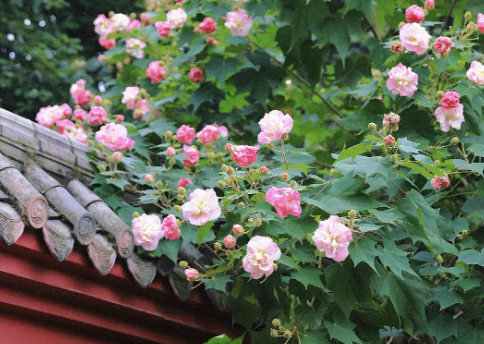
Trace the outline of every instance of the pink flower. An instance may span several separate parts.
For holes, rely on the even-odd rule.
[[[169,35],[171,28],[169,23],[165,21],[161,22],[157,22],[155,23],[155,27],[157,28],[159,36],[162,37],[166,37]]]
[[[425,3],[425,8],[429,9],[430,10],[434,9],[435,5],[435,0],[426,0]]]
[[[86,84],[85,80],[81,79],[79,79],[76,83],[71,85],[70,90],[71,95],[73,99],[77,98],[78,94],[80,91],[85,89]]]
[[[394,137],[391,135],[389,135],[385,137],[384,140],[385,144],[390,145],[392,145],[395,141]]]
[[[88,116],[88,115],[85,110],[81,109],[75,109],[73,113],[73,116],[76,121],[78,120],[84,122]]]
[[[74,99],[74,102],[79,105],[82,106],[87,106],[90,102],[91,98],[91,94],[90,91],[86,90],[81,90],[78,94],[77,98]]]
[[[226,126],[220,126],[214,123],[214,124],[211,125],[217,128],[218,128],[219,134],[220,136],[224,137],[224,138],[228,136],[228,130]]]
[[[61,107],[57,106],[50,106],[49,104],[49,106],[41,108],[37,114],[36,117],[36,121],[41,125],[45,127],[52,127],[56,122],[61,120],[64,116],[64,112]]]
[[[438,190],[449,187],[450,185],[450,180],[448,176],[446,175],[442,177],[440,177],[436,175],[434,179],[433,177],[431,180],[431,183],[435,190]]]
[[[134,108],[143,115],[151,111],[152,109],[152,108],[149,104],[148,100],[144,99],[139,99],[141,100],[136,101]],[[142,118],[142,116],[141,116],[140,121]]]
[[[151,79],[151,83],[154,84],[159,82],[163,79],[165,75],[165,71],[163,67],[160,65],[160,61],[154,61],[149,64],[149,65],[146,71],[146,76],[150,78]]]
[[[139,20],[135,19],[133,20],[131,20],[126,29],[127,32],[129,32],[134,29],[142,27],[141,26],[141,22]]]
[[[396,67],[392,68],[388,73],[389,77],[386,84],[388,88],[394,95],[398,94],[401,96],[406,96],[411,97],[417,89],[418,81],[418,75],[412,71],[412,69],[404,66],[403,64],[399,63]]]
[[[274,262],[280,259],[281,255],[281,251],[277,245],[271,238],[260,236],[253,236],[247,245],[247,253],[243,260],[243,267],[246,272],[249,272],[253,279],[258,279],[265,275],[266,276],[270,276],[274,270]]]
[[[210,221],[217,219],[221,214],[221,209],[219,205],[217,196],[214,190],[210,189],[205,190],[199,189],[195,189],[190,195],[190,201],[182,205],[183,215],[185,219],[189,221],[192,225],[201,226]]]
[[[68,127],[72,128],[76,128],[75,123],[68,119],[64,119],[56,122],[56,124],[58,131],[60,134],[64,134],[65,129]]]
[[[183,146],[182,154],[187,154],[188,158],[183,159],[183,164],[188,167],[191,167],[196,165],[199,161],[199,153],[197,149],[187,145]]]
[[[447,109],[454,108],[458,106],[460,102],[460,94],[457,92],[453,91],[449,91],[444,94],[444,95],[440,102],[442,106],[443,107]]]
[[[107,114],[104,108],[100,106],[92,106],[88,115],[88,121],[90,124],[97,125],[101,125],[106,122],[107,118]]]
[[[135,108],[136,98],[138,97],[139,91],[140,91],[138,86],[133,86],[135,87],[127,87],[123,93],[123,97],[121,101],[124,105],[125,104],[127,109],[133,109]]]
[[[216,23],[212,18],[208,17],[206,17],[197,27],[205,34],[209,34],[213,33],[216,29]]]
[[[477,20],[478,29],[484,34],[484,14],[480,13],[478,13]]]
[[[112,123],[102,126],[101,128],[95,135],[96,140],[113,151],[118,150],[129,150],[135,142],[135,141],[127,136],[128,134],[126,127],[120,124]]]
[[[189,144],[193,141],[196,136],[195,131],[195,129],[190,127],[191,126],[183,125],[177,130],[176,134],[178,141],[182,143]]]
[[[231,35],[246,36],[248,34],[253,22],[252,18],[248,16],[245,10],[239,8],[232,12],[227,13],[225,26],[231,31]]]
[[[117,114],[115,119],[116,123],[120,123],[124,122],[125,119],[123,115],[119,114]]]
[[[99,44],[104,48],[107,50],[109,50],[113,48],[116,44],[116,40],[114,38],[108,39],[107,40],[105,36],[101,36],[98,40]]]
[[[63,114],[65,118],[69,118],[72,114],[72,108],[67,104],[63,104],[59,107],[63,110]]]
[[[168,147],[165,154],[166,154],[166,156],[170,157],[174,157],[176,154],[176,152],[174,148],[172,147]]]
[[[71,127],[71,128],[64,131],[63,135],[68,137],[71,139],[85,144],[87,142],[88,138],[85,132],[82,128]]]
[[[128,26],[131,20],[127,15],[119,13],[115,14],[111,17],[112,26],[114,31],[125,31]]]
[[[236,243],[236,239],[231,235],[228,235],[223,239],[225,247],[230,249],[234,247]]]
[[[136,38],[130,38],[126,40],[126,51],[128,54],[140,59],[144,57],[144,48],[148,45],[144,42]]]
[[[102,97],[98,95],[97,94],[94,98],[94,105],[101,105],[102,103]]]
[[[300,196],[299,192],[291,188],[280,188],[272,187],[266,193],[265,197],[268,202],[275,207],[278,214],[282,219],[289,215],[293,215],[299,217],[302,210],[300,204]]]
[[[132,220],[133,233],[136,245],[141,245],[143,249],[147,251],[151,251],[155,250],[158,246],[159,241],[164,237],[164,231],[163,231],[160,219],[157,215],[149,215],[143,214],[138,217]]]
[[[442,37],[437,38],[437,39],[434,45],[435,50],[444,55],[447,55],[451,50],[454,44],[452,40],[450,38],[441,36]]]
[[[407,9],[405,13],[405,17],[408,23],[420,23],[424,20],[425,16],[425,14],[424,9],[416,5],[412,5]]]
[[[484,85],[484,68],[483,64],[477,61],[473,61],[470,68],[467,72],[466,74],[468,79],[473,82],[479,85]]]
[[[212,125],[206,125],[201,131],[197,133],[197,137],[200,141],[202,143],[210,143],[214,142],[218,139],[219,133],[219,128]]]
[[[452,108],[448,108],[440,107],[436,109],[434,115],[436,118],[437,122],[439,122],[441,126],[441,130],[444,132],[448,132],[451,127],[457,130],[460,130],[462,124],[465,120],[463,112],[463,105],[458,103],[457,107]]]
[[[202,70],[198,68],[194,67],[190,70],[189,75],[190,80],[196,83],[200,83],[204,78],[204,74]]]
[[[99,14],[93,23],[95,27],[95,32],[100,36],[105,36],[112,32],[112,25],[111,20],[107,18],[104,14]]]
[[[103,54],[99,54],[98,56],[98,60],[101,64],[102,63],[106,60],[104,60],[104,55]]]
[[[240,235],[244,234],[244,229],[242,225],[238,224],[234,224],[232,228],[233,233],[237,235]]]
[[[183,8],[179,8],[168,11],[166,16],[167,20],[166,20],[170,26],[171,29],[177,29],[183,26],[185,23],[187,19],[187,15]]]
[[[392,112],[384,116],[384,118],[382,122],[382,125],[389,128],[399,123],[400,121],[400,116]]]
[[[190,184],[193,185],[193,182],[188,178],[184,177],[179,180],[177,184],[177,188],[180,187],[181,187],[185,188],[187,184],[188,185]]]
[[[189,268],[184,271],[187,280],[191,282],[196,281],[200,278],[199,273],[196,269],[190,268]]]
[[[258,136],[258,143],[265,144],[274,141],[279,140],[283,134],[289,133],[292,129],[293,124],[293,120],[291,116],[287,114],[285,115],[280,111],[274,110],[264,115],[265,116],[258,122],[262,132]]]
[[[345,260],[349,253],[347,249],[352,238],[351,229],[340,223],[338,216],[330,216],[327,220],[319,222],[319,226],[312,237],[318,250],[326,253],[326,257],[331,258],[338,262]]]
[[[232,157],[234,160],[239,166],[244,167],[248,166],[255,162],[257,159],[257,152],[260,148],[260,146],[258,145],[254,147],[241,145],[233,145],[232,153]]]
[[[169,239],[170,240],[175,240],[180,238],[180,229],[177,224],[176,217],[173,215],[168,215],[163,221],[161,225],[162,229],[163,229],[165,238]]]
[[[400,30],[400,39],[404,47],[409,51],[414,52],[418,55],[422,55],[427,51],[431,36],[427,33],[426,29],[417,23],[410,23],[404,25]]]

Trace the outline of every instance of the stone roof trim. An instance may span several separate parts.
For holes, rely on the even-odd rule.
[[[56,132],[13,114],[0,108],[0,217],[4,224],[0,228],[0,236],[7,245],[12,245],[22,236],[25,228],[41,230],[44,241],[50,252],[60,261],[65,261],[73,251],[76,241],[86,247],[88,257],[94,266],[103,276],[108,275],[115,264],[117,256],[126,259],[126,264],[130,273],[141,286],[148,287],[154,280],[158,272],[167,279],[174,293],[182,300],[187,300],[194,284],[187,281],[182,269],[166,257],[162,257],[156,261],[144,259],[134,252],[134,238],[131,228],[101,199],[87,187],[94,177],[86,154],[90,148]],[[193,266],[204,266],[211,260],[190,244],[182,244],[179,252],[180,258],[186,260]],[[222,310],[226,307],[227,295],[210,289],[206,294],[213,304]]]

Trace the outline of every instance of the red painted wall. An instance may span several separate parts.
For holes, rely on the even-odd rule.
[[[135,343],[194,344],[203,342],[216,335],[225,333],[234,337],[243,333],[240,329],[231,327],[231,315],[221,313],[214,309],[203,292],[195,290],[187,302],[181,303],[172,292],[169,286],[158,276],[149,288],[143,289],[131,277],[123,260],[119,259],[108,276],[101,276],[88,260],[85,247],[76,247],[66,262],[58,262],[47,250],[39,232],[26,231],[16,244],[8,247],[4,244],[0,243],[0,344],[59,344]]]

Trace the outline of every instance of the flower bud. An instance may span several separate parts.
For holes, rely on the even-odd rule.
[[[185,271],[185,275],[188,281],[194,281],[198,280],[200,276],[198,271],[192,268],[187,268]]]
[[[245,204],[242,202],[241,202],[236,206],[240,209],[244,209],[245,208]]]
[[[133,118],[136,120],[142,120],[143,118],[143,114],[142,110],[138,108],[138,109],[135,110],[133,114]]]
[[[269,169],[265,166],[261,166],[259,169],[259,173],[262,175],[266,175],[268,173]]]
[[[356,218],[356,214],[357,215],[355,210],[351,210],[348,212],[348,216],[350,220],[354,220]]]
[[[217,187],[221,189],[225,188],[226,186],[225,182],[221,180],[217,182]]]
[[[388,145],[392,145],[395,141],[394,137],[391,135],[389,135],[385,137],[384,140],[385,144]]]
[[[291,180],[289,184],[292,189],[293,187],[293,189],[297,187],[297,185],[298,185],[296,181],[292,180]]]
[[[393,41],[390,48],[391,51],[396,54],[403,54],[404,50],[404,47],[402,42],[400,41]]]
[[[172,131],[168,131],[165,133],[165,137],[167,140],[173,137],[173,133]]]
[[[284,334],[283,334],[285,338],[291,338],[292,336],[292,331],[288,330],[284,331]]]
[[[377,129],[377,125],[374,123],[372,122],[368,124],[368,129],[371,131],[375,131]]]
[[[281,321],[278,319],[273,319],[272,324],[272,326],[276,327],[276,328],[280,326],[282,326]]]
[[[215,39],[212,40],[212,45],[214,46],[218,46],[219,42]]]
[[[398,161],[398,156],[397,154],[393,154],[392,156],[391,154],[390,161],[394,163],[397,161]]]
[[[163,188],[163,182],[159,180],[158,180],[156,184],[156,188],[161,189]]]
[[[187,269],[189,265],[187,261],[182,260],[182,261],[179,262],[179,267],[184,268],[182,269]]]
[[[472,13],[469,11],[467,11],[464,16],[465,20],[468,21],[472,18]]]
[[[227,168],[227,174],[230,176],[232,176],[235,172],[234,168],[230,166]]]
[[[105,172],[106,170],[106,166],[102,165],[98,165],[98,168],[101,172]]]
[[[222,158],[224,157],[224,154],[220,152],[216,154],[217,158],[221,159]]]
[[[182,200],[186,197],[183,195],[182,195],[178,194],[177,196],[177,200]]]
[[[270,336],[273,338],[277,338],[278,334],[276,330],[272,329],[270,331]]]
[[[453,137],[450,142],[452,145],[457,145],[459,142],[459,138],[457,137]]]
[[[281,140],[286,141],[287,141],[289,137],[287,133],[283,133],[281,136]]]
[[[222,164],[221,169],[223,172],[227,172],[228,168],[229,167],[225,164]]]
[[[222,247],[222,246],[219,242],[215,242],[214,245],[214,249],[217,251],[221,249]]]
[[[434,164],[439,165],[440,165],[441,161],[439,160],[434,160]]]
[[[214,160],[216,158],[216,154],[214,152],[210,152],[207,157],[208,157],[209,160]]]
[[[183,187],[178,187],[177,189],[177,193],[180,195],[185,195],[186,193],[186,189]]]
[[[275,149],[275,145],[271,142],[267,144],[267,149],[271,151],[273,151]]]
[[[402,27],[406,25],[406,23],[404,22],[400,22],[399,25],[399,29],[403,28]]]
[[[88,139],[87,144],[89,147],[94,147],[94,141],[92,139]]]
[[[145,182],[149,184],[151,184],[153,181],[153,175],[149,174],[146,174],[144,177]]]
[[[254,221],[254,226],[256,227],[260,227],[262,224],[262,220],[260,218],[256,218]]]
[[[120,115],[117,115],[115,120],[117,124],[124,122],[124,118],[125,120],[124,116],[119,114]]]
[[[246,220],[250,223],[253,223],[254,221],[254,219],[252,218],[248,218],[248,220]]]
[[[290,178],[289,177],[288,173],[285,172],[281,174],[281,178],[283,182],[288,182],[286,181]]]
[[[94,98],[94,105],[98,105],[98,106],[102,104],[102,100],[103,100],[101,96],[97,95]]]
[[[132,217],[134,218],[138,218],[140,215],[140,213],[138,212],[133,212]]]
[[[225,144],[225,151],[230,154],[231,153],[233,149],[233,145],[229,143]]]
[[[243,226],[242,226],[239,224],[234,224],[232,228],[233,233],[237,235],[241,235],[244,234],[244,230]]]
[[[236,240],[232,235],[228,235],[223,239],[225,247],[229,249],[234,247],[236,243]]]
[[[174,208],[175,211],[178,212],[182,212],[182,209],[180,205],[175,205]]]
[[[438,91],[436,95],[437,95],[437,97],[439,100],[444,97],[445,93],[442,91]]]
[[[436,260],[439,265],[443,263],[444,260],[443,259],[441,255],[438,255],[436,258]]]
[[[121,152],[118,151],[113,153],[112,159],[114,163],[120,163],[122,161],[123,155]]]

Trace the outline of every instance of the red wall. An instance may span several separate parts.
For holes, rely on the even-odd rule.
[[[215,310],[202,291],[194,291],[187,302],[181,303],[159,276],[148,289],[143,289],[132,279],[123,260],[119,258],[109,276],[101,276],[88,260],[85,247],[76,247],[66,262],[59,262],[49,253],[42,240],[40,232],[26,231],[16,244],[8,247],[1,242],[0,247],[0,344],[30,344],[137,343],[194,344],[203,342],[216,335],[225,333],[235,337],[243,332],[231,326],[231,316]]]

